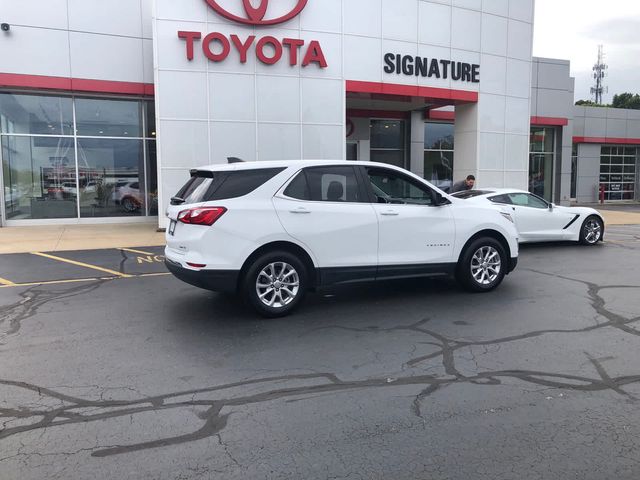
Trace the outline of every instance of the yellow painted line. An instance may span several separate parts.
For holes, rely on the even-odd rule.
[[[16,284],[15,283],[0,277],[0,285],[8,286],[12,286]]]
[[[78,283],[102,280],[117,280],[123,278],[155,277],[171,275],[171,272],[160,272],[162,273],[157,273],[134,275],[129,275],[125,277],[97,277],[76,279],[45,281],[22,283],[15,283],[4,285],[0,285],[0,288],[17,287],[23,287],[45,285],[67,284],[72,283]]]
[[[71,264],[104,272],[115,276],[127,278],[131,277],[131,275],[125,274],[109,269],[93,265],[64,258],[39,252],[30,252],[34,255],[43,257]]]
[[[153,252],[149,252],[138,250],[127,248],[119,248],[119,250],[128,252],[146,255],[154,255],[154,253]]]

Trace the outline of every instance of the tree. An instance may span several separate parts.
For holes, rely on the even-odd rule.
[[[640,110],[640,95],[627,92],[623,93],[617,94],[613,97],[612,107],[617,108],[636,109]]]
[[[579,100],[575,102],[575,105],[580,106],[584,106],[601,107],[605,107],[609,105],[604,105],[596,103],[590,100]]]

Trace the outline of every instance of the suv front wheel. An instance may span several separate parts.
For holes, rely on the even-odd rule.
[[[476,292],[486,292],[495,289],[502,281],[508,268],[508,258],[502,245],[495,239],[488,237],[483,237],[475,240],[465,249],[458,263],[456,274],[456,278],[466,289]]]
[[[242,282],[242,293],[254,309],[263,316],[271,318],[281,317],[290,313],[302,300],[306,292],[307,273],[304,264],[297,256],[285,251],[274,251],[261,256],[252,263],[247,270]]]

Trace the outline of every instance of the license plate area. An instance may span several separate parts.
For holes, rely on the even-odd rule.
[[[171,219],[168,230],[169,235],[173,236],[174,235],[177,223],[177,221]]]

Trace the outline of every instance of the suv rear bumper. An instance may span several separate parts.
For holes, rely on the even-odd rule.
[[[168,269],[175,277],[184,282],[197,287],[217,292],[234,293],[237,291],[237,284],[240,272],[233,270],[194,270],[186,269],[176,262],[166,259],[165,264]]]

